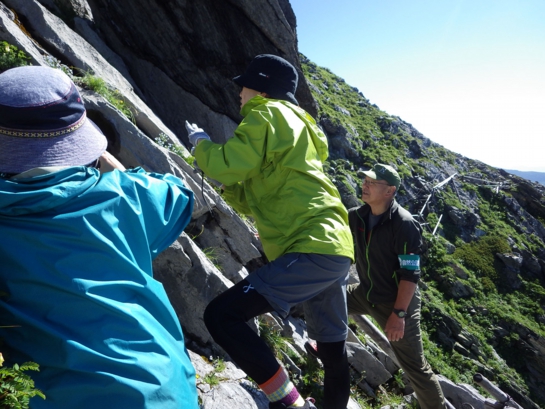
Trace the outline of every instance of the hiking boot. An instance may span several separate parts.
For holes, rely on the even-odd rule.
[[[312,398],[307,398],[305,401],[305,406],[296,408],[292,406],[287,407],[285,404],[278,402],[270,402],[269,405],[269,409],[317,409],[315,405],[314,406],[315,400]]]

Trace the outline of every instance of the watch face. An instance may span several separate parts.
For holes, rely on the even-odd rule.
[[[402,310],[396,310],[394,311],[397,316],[401,318],[404,318],[406,316],[406,312]]]

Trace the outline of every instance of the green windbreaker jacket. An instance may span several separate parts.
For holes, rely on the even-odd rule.
[[[286,101],[274,100],[256,96],[246,103],[240,112],[245,117],[235,131],[235,135],[224,144],[217,144],[207,140],[200,142],[194,152],[197,162],[206,175],[226,185],[224,199],[239,212],[251,216],[255,221],[266,256],[271,261],[284,254],[294,252],[347,256],[353,260],[353,241],[348,225],[348,216],[337,189],[323,171],[322,166],[328,155],[328,146],[326,137],[306,111]]]

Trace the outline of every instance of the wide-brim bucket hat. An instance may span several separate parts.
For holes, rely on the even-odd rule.
[[[270,54],[260,54],[253,59],[247,68],[244,74],[238,76],[232,79],[234,82],[241,86],[261,92],[267,93],[271,98],[285,100],[298,105],[295,95],[298,83],[298,75],[295,67],[286,60],[278,56]]]
[[[42,66],[27,66],[10,69],[0,75],[0,173],[17,174],[36,167],[65,166],[78,166],[90,164],[102,155],[107,146],[107,140],[98,127],[87,118],[85,108],[79,92],[70,78],[60,70]]]

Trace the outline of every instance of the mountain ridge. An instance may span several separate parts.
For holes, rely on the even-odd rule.
[[[540,184],[545,185],[545,172],[529,171],[522,171],[510,169],[505,169],[505,171],[514,174],[530,181],[540,183]]]

